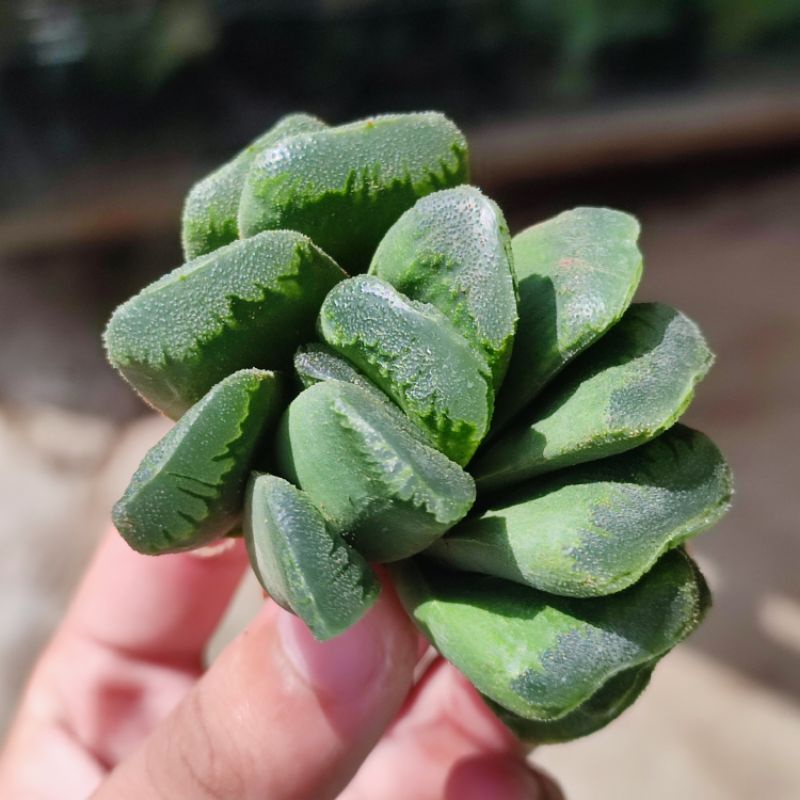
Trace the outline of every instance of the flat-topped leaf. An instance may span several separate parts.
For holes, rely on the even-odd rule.
[[[302,618],[317,639],[324,640],[338,635],[360,619],[378,597],[380,585],[368,564],[338,533],[330,528],[306,494],[282,479],[271,475],[254,473],[248,485],[244,517],[244,533],[252,568],[264,588],[278,604]]]
[[[441,113],[428,112],[377,116],[340,126],[293,137],[259,154],[253,163],[246,179],[239,210],[239,230],[244,237],[264,230],[287,228],[304,232],[352,274],[366,269],[377,245],[390,226],[419,198],[434,191],[463,183],[468,177],[467,145],[462,132]]]
[[[311,386],[295,398],[285,414],[278,433],[278,461],[282,473],[305,491],[329,523],[370,561],[389,561],[405,558],[424,549],[467,514],[474,500],[474,482],[458,465],[398,424],[395,415],[370,392],[356,385],[337,381],[326,381]]]
[[[558,720],[581,706],[621,672],[651,665],[697,627],[709,602],[708,588],[696,567],[680,548],[667,553],[638,583],[609,597],[582,599],[558,597],[502,579],[475,575],[466,580],[464,573],[444,570],[423,559],[405,562],[392,570],[401,600],[434,647],[490,699],[517,715],[534,720]]]
[[[611,679],[581,705],[561,718],[554,720],[531,720],[512,713],[487,698],[483,698],[497,716],[523,741],[538,744],[566,742],[595,732],[615,719],[633,703],[648,684],[654,668],[655,663],[623,671]]]
[[[425,435],[385,393],[354,367],[351,362],[323,343],[311,343],[298,349],[294,360],[295,370],[303,387],[307,388],[319,382],[333,380],[354,384],[371,393],[378,403],[393,417],[394,425],[409,433],[413,437],[427,442]]]
[[[159,279],[115,310],[103,337],[110,362],[150,404],[176,419],[222,378],[241,368],[288,369],[297,346],[313,337],[314,322],[323,299],[333,285],[346,277],[336,264],[304,235],[291,231],[273,231],[226,246],[186,264]]]
[[[147,555],[191,549],[200,546],[227,533],[239,520],[248,475],[273,431],[283,406],[283,390],[275,373],[254,369],[246,369],[232,374],[219,383],[184,415],[168,433],[145,456],[123,496],[115,505],[112,516],[118,530],[132,548]]]
[[[622,320],[597,343],[574,362],[532,408],[529,420],[513,424],[476,459],[473,472],[482,490],[498,489],[555,469],[624,452],[653,438],[674,424],[690,403],[696,385],[710,368],[713,357],[697,326],[680,312],[662,304],[635,304],[627,311]]]
[[[466,519],[425,552],[447,566],[509,579],[555,594],[582,597],[604,595],[619,591],[637,581],[665,551],[714,525],[728,509],[733,486],[730,470],[716,446],[704,435],[678,424],[651,442],[626,453],[568,469],[521,486],[479,517]]]
[[[517,322],[517,301],[514,280],[510,238],[505,218],[497,205],[473,186],[460,186],[431,194],[421,199],[394,224],[380,243],[371,263],[370,272],[386,281],[408,297],[434,305],[452,321],[465,338],[483,353],[492,371],[494,390],[499,389],[508,366]]]
[[[490,425],[493,397],[490,372],[483,358],[438,309],[431,305],[410,300],[378,277],[361,275],[343,282],[329,293],[320,311],[318,327],[325,342],[350,361],[377,386],[396,402],[427,436],[431,444],[459,464],[467,464]]]
[[[294,357],[294,368],[302,386],[306,388],[322,381],[335,380],[356,384],[366,389],[380,392],[382,397],[387,397],[345,358],[323,343],[310,343],[299,348]]]
[[[187,195],[182,214],[182,241],[184,256],[189,261],[239,239],[237,218],[240,198],[246,176],[253,161],[258,153],[273,146],[287,137],[297,134],[325,128],[325,123],[315,117],[305,114],[298,113],[285,116],[266,132],[252,142],[232,159],[195,184]]]
[[[631,300],[641,277],[642,257],[637,245],[640,228],[635,218],[622,212],[601,208],[577,208],[526,229],[513,237],[512,245],[519,296],[519,324],[509,371],[497,404],[494,427],[499,428],[527,405],[541,389],[567,362],[597,339],[621,317]]]

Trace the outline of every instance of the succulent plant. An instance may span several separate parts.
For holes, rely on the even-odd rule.
[[[267,592],[324,639],[342,632],[366,612],[381,590],[370,563],[385,563],[407,611],[438,651],[466,675],[504,722],[524,738],[557,742],[590,733],[619,715],[644,688],[657,661],[698,626],[710,602],[707,584],[681,545],[716,522],[727,509],[732,491],[730,471],[716,447],[702,434],[677,423],[713,358],[696,324],[668,305],[631,303],[642,272],[638,222],[628,214],[603,208],[577,208],[511,236],[500,208],[468,181],[467,147],[462,133],[440,113],[380,116],[332,128],[308,115],[291,115],[190,191],[183,215],[183,242],[187,262],[115,310],[104,336],[109,359],[145,400],[178,422],[147,455],[112,515],[122,536],[139,552],[157,554],[192,548],[243,530],[253,569]]]

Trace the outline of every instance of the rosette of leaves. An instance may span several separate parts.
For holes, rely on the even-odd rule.
[[[370,565],[387,562],[402,602],[434,647],[467,676],[501,718],[524,738],[557,742],[589,733],[615,718],[643,690],[657,661],[698,625],[710,602],[706,582],[681,545],[719,520],[729,505],[732,476],[711,440],[677,422],[713,359],[697,326],[679,311],[659,303],[631,303],[642,271],[637,222],[624,212],[580,207],[510,236],[501,209],[468,181],[466,142],[459,130],[439,113],[382,116],[333,128],[302,114],[287,118],[189,192],[182,231],[188,261],[116,309],[104,336],[110,361],[145,399],[178,422],[148,454],[113,512],[120,533],[140,552],[158,554],[194,547],[243,530],[254,572],[275,601],[303,618],[318,638],[335,636],[363,616],[381,590]]]

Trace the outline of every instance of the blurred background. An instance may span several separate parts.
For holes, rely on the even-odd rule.
[[[0,734],[6,725],[33,659],[55,623],[138,458],[164,430],[104,362],[99,335],[113,305],[179,262],[179,213],[188,186],[288,111],[306,110],[334,123],[381,111],[441,109],[465,129],[472,146],[475,182],[502,204],[514,231],[577,204],[611,205],[636,213],[642,220],[646,273],[638,298],[673,302],[702,324],[719,359],[686,419],[715,438],[733,464],[739,489],[731,516],[693,547],[715,590],[716,606],[700,632],[660,665],[644,698],[611,727],[583,741],[539,750],[536,758],[560,777],[570,800],[800,798],[800,371],[800,0],[270,0],[5,0],[0,6],[0,547]],[[243,625],[259,594],[246,583],[219,641]]]

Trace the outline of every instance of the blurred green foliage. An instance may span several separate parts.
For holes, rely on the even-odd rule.
[[[684,78],[684,64],[691,53],[694,61],[707,65],[724,56],[775,55],[776,45],[788,59],[800,41],[800,0],[489,0],[275,0],[260,2],[241,0],[121,0],[103,3],[86,0],[20,0],[2,5],[1,65],[53,66],[72,62],[85,64],[95,81],[150,93],[181,69],[201,60],[225,58],[230,49],[254,47],[250,33],[265,37],[261,59],[269,65],[278,38],[289,48],[304,54],[305,67],[301,79],[311,82],[331,66],[351,66],[356,55],[364,73],[385,67],[395,59],[436,63],[438,54],[427,49],[435,41],[448,57],[466,61],[490,56],[506,63],[520,55],[532,65],[546,66],[553,95],[588,92],[610,74],[628,72],[627,79],[636,82],[635,69],[650,47],[664,48],[659,65],[665,79],[672,73]]]
[[[29,182],[33,174],[106,150],[126,152],[172,143],[217,157],[249,140],[280,114],[303,108],[334,123],[382,108],[396,111],[438,107],[464,124],[492,117],[689,87],[705,81],[751,81],[763,73],[780,81],[792,76],[800,60],[800,0],[262,0],[6,0],[0,8],[0,166]]]
[[[796,0],[704,0],[708,5],[712,26],[714,48],[720,52],[738,53],[752,50],[763,51],[774,46],[781,50],[796,50],[800,36],[800,2]]]

